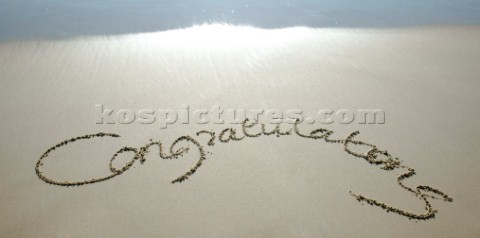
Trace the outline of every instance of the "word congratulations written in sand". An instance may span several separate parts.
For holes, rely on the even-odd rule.
[[[392,212],[413,219],[425,220],[434,218],[437,211],[432,208],[429,199],[442,199],[450,203],[454,200],[439,190],[428,186],[422,185],[412,188],[405,185],[402,181],[415,175],[415,170],[405,165],[397,158],[395,158],[385,150],[380,150],[375,145],[353,139],[359,134],[358,130],[352,133],[344,140],[330,139],[333,131],[321,128],[313,130],[308,133],[302,133],[298,128],[299,121],[297,120],[291,129],[285,131],[281,131],[279,123],[272,131],[266,131],[265,124],[261,124],[254,122],[250,123],[247,118],[242,124],[242,135],[238,135],[236,129],[232,128],[223,129],[218,136],[218,141],[222,143],[227,143],[233,141],[240,141],[246,138],[256,138],[262,136],[276,135],[277,137],[291,135],[293,130],[298,137],[309,139],[318,140],[322,140],[328,143],[332,143],[343,144],[344,150],[349,154],[355,157],[363,159],[372,165],[380,166],[381,169],[388,171],[399,169],[408,171],[397,177],[397,182],[402,188],[411,193],[424,202],[426,212],[422,214],[418,214],[394,207],[374,199],[350,192],[358,201],[382,208],[388,212]],[[172,183],[179,183],[185,181],[197,171],[203,163],[206,158],[204,146],[195,139],[189,136],[183,136],[179,137],[170,145],[169,152],[165,153],[161,141],[151,141],[142,147],[136,148],[126,146],[118,150],[110,160],[109,167],[111,174],[107,176],[83,181],[59,181],[45,176],[41,170],[44,161],[49,155],[53,151],[61,147],[78,140],[91,139],[97,137],[120,137],[119,135],[110,133],[98,133],[74,138],[62,142],[48,149],[40,158],[37,163],[35,168],[37,176],[46,183],[62,186],[77,186],[95,183],[105,181],[122,174],[133,166],[136,161],[139,161],[142,165],[146,160],[145,156],[149,153],[151,147],[159,147],[159,156],[163,159],[175,159],[188,153],[192,146],[199,151],[199,158],[195,165],[188,171],[184,174],[173,180]],[[114,168],[113,163],[119,155],[128,152],[135,154],[122,168]],[[214,146],[217,139],[216,132],[203,130],[196,133],[197,136],[204,134],[209,136],[208,146]],[[354,152],[348,146],[355,145],[367,146],[368,150],[363,153]],[[188,143],[191,146],[178,146],[180,142]],[[257,133],[251,132],[257,129]]]

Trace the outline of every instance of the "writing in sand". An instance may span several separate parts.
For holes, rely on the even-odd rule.
[[[383,209],[387,212],[395,213],[411,219],[425,220],[434,218],[437,211],[433,209],[429,200],[432,199],[442,199],[450,203],[454,200],[441,191],[426,185],[420,185],[415,188],[406,186],[402,181],[415,175],[416,173],[414,169],[405,165],[398,158],[394,157],[385,150],[380,150],[376,145],[353,139],[359,134],[358,130],[352,133],[344,140],[334,139],[329,138],[334,132],[330,130],[321,128],[313,130],[307,133],[300,131],[298,119],[289,130],[282,130],[279,123],[273,130],[267,131],[265,125],[246,119],[242,124],[241,133],[237,133],[237,129],[233,128],[226,128],[220,131],[218,135],[213,131],[201,130],[196,133],[197,137],[204,134],[209,137],[208,146],[214,146],[216,142],[226,143],[243,140],[249,138],[255,138],[272,135],[280,136],[295,135],[305,139],[322,140],[328,143],[342,144],[345,151],[352,156],[362,159],[372,165],[378,166],[384,170],[391,171],[399,169],[406,171],[397,178],[398,185],[405,190],[414,195],[425,204],[425,212],[420,214],[415,213],[394,207],[374,199],[350,192],[350,194],[360,202],[365,202],[373,206],[379,207]],[[38,177],[45,182],[50,184],[62,186],[77,186],[96,183],[111,179],[122,174],[131,168],[138,161],[141,165],[146,161],[145,157],[149,152],[152,147],[159,147],[159,156],[163,159],[175,159],[188,153],[192,148],[198,150],[199,157],[194,166],[185,173],[172,181],[172,183],[180,183],[190,178],[199,169],[206,159],[206,155],[204,147],[200,142],[190,136],[180,136],[171,144],[168,152],[165,152],[164,147],[160,141],[155,141],[151,140],[142,147],[138,148],[129,147],[127,146],[119,149],[112,157],[109,164],[110,174],[106,176],[83,181],[58,181],[45,175],[42,171],[44,160],[48,157],[50,153],[59,148],[65,146],[78,140],[84,140],[99,137],[120,137],[119,135],[111,133],[99,133],[81,136],[64,141],[48,149],[40,158],[36,164],[35,170]],[[114,168],[113,163],[118,156],[127,152],[133,153],[133,157],[120,168]],[[348,146],[357,145],[368,147],[367,151],[363,153],[355,152]],[[188,145],[177,146],[181,142]]]

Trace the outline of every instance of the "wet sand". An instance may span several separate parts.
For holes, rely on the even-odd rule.
[[[204,25],[191,28],[161,32],[105,37],[93,37],[54,41],[14,41],[0,43],[0,128],[1,218],[0,232],[7,237],[111,237],[115,236],[166,237],[474,237],[480,235],[478,227],[480,194],[477,136],[480,132],[479,113],[480,28],[476,26],[455,26],[390,29],[329,29],[291,28],[270,30],[222,25]],[[301,125],[301,133],[286,135],[266,135],[238,140],[220,135],[225,128],[235,128],[239,137],[243,135],[242,125],[217,125],[173,124],[162,130],[158,124],[95,124],[95,104],[103,104],[111,108],[176,108],[187,103],[193,108],[210,108],[213,104],[227,108],[298,108],[308,111],[330,108],[382,108],[386,114],[386,124],[359,124]],[[185,146],[186,142],[191,144],[189,152],[167,150],[173,142]],[[332,132],[329,141],[320,135],[319,127]],[[155,146],[159,140],[166,146],[163,156]],[[217,137],[212,146],[207,131],[215,132]],[[365,142],[355,147],[344,143],[352,140]],[[262,131],[252,126],[252,135]],[[77,181],[95,181],[91,183],[71,184]],[[113,138],[100,132],[121,136]],[[109,175],[121,175],[98,181]],[[417,217],[410,214],[427,214]]]

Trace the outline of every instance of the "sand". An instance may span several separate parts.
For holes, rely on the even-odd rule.
[[[6,237],[347,237],[479,237],[479,149],[477,145],[480,129],[478,105],[480,84],[476,80],[480,74],[480,28],[476,26],[443,26],[391,29],[314,29],[302,27],[271,30],[215,24],[169,31],[105,37],[92,37],[53,41],[13,41],[0,43],[0,131],[1,215],[0,232]],[[95,124],[95,104],[117,109],[167,108],[176,109],[183,103],[193,108],[210,108],[213,104],[227,108],[299,108],[309,112],[326,108],[338,109],[379,108],[386,112],[385,124],[339,124],[283,125],[277,131],[269,124],[262,131],[260,125],[173,124],[164,130],[157,124]]]

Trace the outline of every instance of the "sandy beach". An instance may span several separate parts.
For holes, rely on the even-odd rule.
[[[476,25],[367,29],[294,27],[278,29],[268,29],[220,24],[212,24],[159,32],[106,36],[79,37],[57,40],[14,40],[0,42],[0,187],[0,236],[5,237],[480,237],[480,183],[479,111],[480,95],[480,27]],[[331,138],[344,141],[332,143],[296,135],[247,137],[241,140],[221,141],[220,133],[226,128],[234,128],[242,135],[242,125],[216,124],[174,123],[163,129],[157,124],[98,124],[95,120],[95,107],[98,103],[113,109],[172,108],[187,104],[192,108],[209,108],[216,104],[226,108],[276,108],[280,110],[299,108],[308,112],[326,108],[337,109],[379,108],[385,112],[385,124],[301,124],[301,131],[307,133],[320,127],[332,131]],[[151,142],[161,141],[167,149],[180,136],[187,136],[200,144],[202,149],[197,150],[194,142],[185,139],[180,144],[188,142],[191,150],[176,158],[161,159],[156,148],[111,179],[78,186],[62,186],[47,183],[38,176],[38,166],[44,175],[61,185],[73,181],[94,181],[112,174],[109,163],[113,155],[125,146],[138,149]],[[344,149],[345,139],[355,131],[361,132],[354,138],[379,148],[371,153],[383,151],[391,157],[392,170],[380,169],[388,163],[377,165],[349,153]],[[415,214],[435,214],[427,219],[416,219],[351,195],[358,194]],[[422,193],[408,192],[397,180],[408,168],[415,169],[416,174],[403,180],[405,186],[421,189]],[[65,140],[99,133],[112,133],[121,137],[99,136],[80,140],[48,150]],[[203,155],[202,165],[182,183],[170,183],[192,169]],[[134,152],[119,153],[116,165],[120,168],[132,158]],[[213,131],[217,136],[213,145],[208,145],[209,134],[197,135],[202,130]],[[356,145],[356,151],[367,152],[365,145]],[[431,189],[440,191],[452,200],[446,199]],[[38,162],[47,151],[48,157]],[[284,124],[285,131],[293,126]]]

